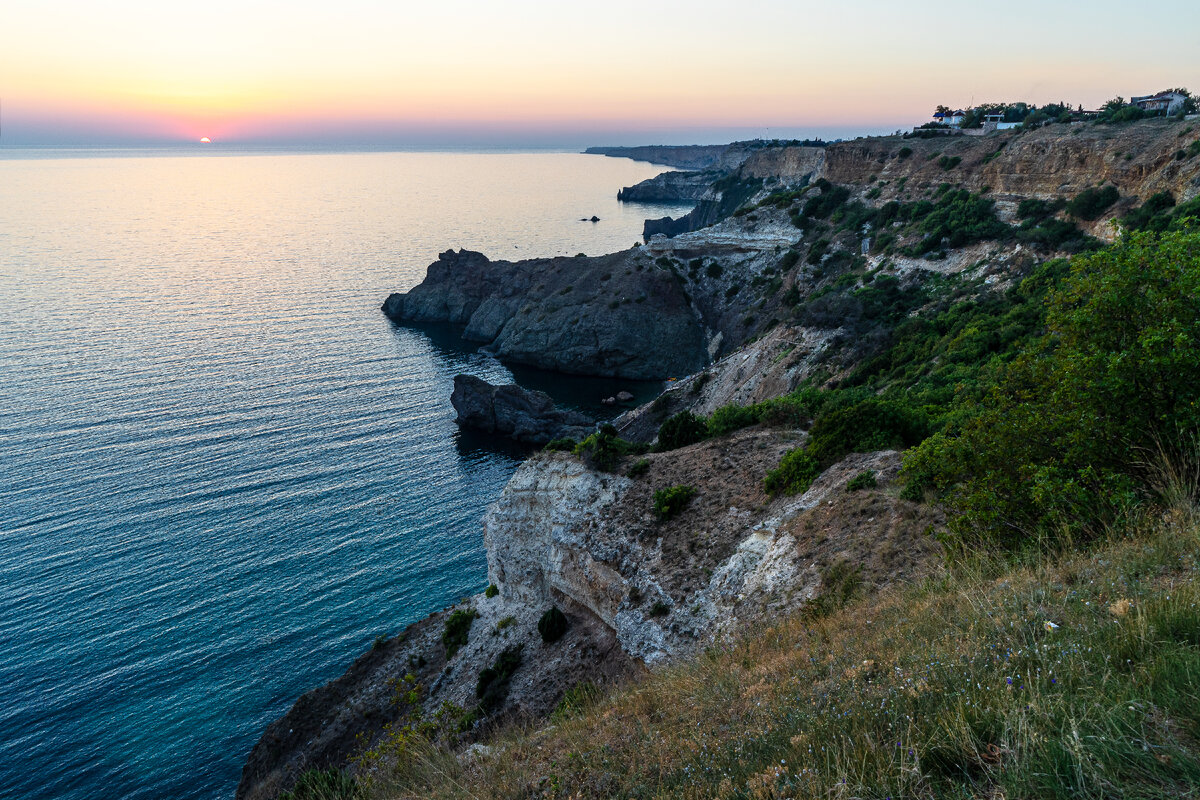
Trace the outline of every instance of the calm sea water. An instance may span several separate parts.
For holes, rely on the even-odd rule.
[[[615,190],[661,171],[647,164],[570,154],[361,153],[349,154],[116,153],[8,153],[0,161],[0,796],[27,798],[202,798],[231,796],[245,756],[263,727],[303,692],[337,675],[373,641],[484,585],[486,569],[478,518],[516,467],[518,455],[459,434],[448,399],[453,375],[463,370],[494,381],[511,380],[509,370],[443,334],[395,328],[378,311],[388,292],[414,286],[440,250],[464,245],[500,257],[609,252],[634,243],[644,218],[680,210],[616,203]],[[619,387],[524,372],[520,377],[582,407]]]

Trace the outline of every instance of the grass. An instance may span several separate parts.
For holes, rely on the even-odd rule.
[[[741,640],[582,704],[549,727],[514,728],[494,739],[490,753],[463,764],[434,746],[410,747],[402,785],[390,781],[372,796],[395,798],[629,797],[633,798],[1026,797],[1050,798],[1173,797],[1195,795],[1200,769],[1200,522],[1194,510],[1182,508],[1135,526],[1137,532],[1098,549],[1040,563],[1016,564],[979,556],[958,560],[934,580],[848,604],[821,616],[793,616],[749,632]]]

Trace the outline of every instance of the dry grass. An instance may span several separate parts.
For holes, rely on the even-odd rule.
[[[1192,512],[1178,511],[1143,526],[1144,532],[1091,553],[1018,569],[979,559],[959,564],[942,578],[866,600],[816,620],[788,619],[597,700],[558,714],[551,725],[510,730],[472,758],[458,759],[421,741],[406,740],[404,756],[366,782],[370,796],[393,798],[552,798],[1165,797],[1196,796],[1200,782],[1200,538],[1200,522]]]

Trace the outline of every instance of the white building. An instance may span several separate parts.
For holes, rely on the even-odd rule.
[[[1151,112],[1162,112],[1169,116],[1176,113],[1180,110],[1187,99],[1185,95],[1172,91],[1164,91],[1153,95],[1132,97],[1129,105],[1135,105],[1144,111]]]

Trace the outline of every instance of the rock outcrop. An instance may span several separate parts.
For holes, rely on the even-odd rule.
[[[640,248],[600,257],[537,259],[515,262],[491,261],[477,251],[446,251],[429,268],[424,282],[409,291],[388,296],[382,311],[396,322],[447,322],[464,327],[463,338],[482,343],[500,359],[564,373],[644,379],[657,379],[691,373],[708,362],[707,337],[677,276],[654,263]]]
[[[462,426],[505,437],[527,444],[542,445],[561,437],[583,439],[595,429],[595,421],[587,416],[578,412],[557,408],[550,396],[542,392],[528,390],[514,384],[496,386],[474,376],[461,374],[455,376],[451,402],[458,414],[457,421]]]
[[[637,479],[595,472],[566,454],[541,454],[520,467],[484,520],[484,534],[489,556],[489,577],[507,601],[538,605],[552,602],[591,615],[613,630],[623,651],[649,665],[688,654],[768,611],[793,609],[820,593],[823,570],[843,559],[861,567],[869,585],[910,578],[930,569],[938,546],[924,531],[942,523],[938,511],[902,500],[883,490],[899,470],[899,453],[855,454],[825,472],[802,497],[772,499],[762,493],[762,475],[803,438],[798,432],[753,429],[670,453],[649,455],[647,474]],[[662,522],[652,512],[654,491],[681,484],[692,485],[697,494],[679,517]],[[860,492],[845,492],[845,482],[862,470],[875,470],[881,488]]]
[[[432,725],[449,743],[470,741],[501,720],[545,717],[565,692],[581,681],[600,683],[636,674],[641,668],[620,649],[611,630],[586,615],[568,613],[569,627],[562,640],[545,644],[537,632],[537,620],[549,606],[512,602],[482,593],[409,626],[400,636],[379,641],[339,678],[300,697],[285,716],[270,724],[247,758],[236,793],[237,800],[269,800],[290,789],[305,770],[337,768],[354,773],[353,756],[387,738],[387,726],[420,719]],[[521,646],[521,664],[512,676],[507,698],[488,717],[473,718],[470,711],[478,705],[476,690],[480,672],[493,665],[503,649]],[[447,619],[456,609],[475,613],[466,642],[449,658],[443,639]],[[397,701],[401,689],[411,689],[421,698],[418,709]]]
[[[712,170],[699,172],[687,172],[683,171],[667,172],[641,182],[631,187],[622,188],[618,193],[618,200],[651,203],[677,203],[698,201],[707,193],[712,183],[726,173]]]
[[[945,181],[975,191],[988,190],[993,197],[1037,198],[1072,197],[1086,189],[1111,182],[1126,200],[1110,211],[1116,214],[1160,191],[1170,191],[1180,202],[1200,194],[1200,158],[1177,158],[1178,151],[1200,136],[1200,131],[1187,133],[1187,123],[1166,119],[1154,119],[1129,124],[1103,125],[1083,122],[1066,125],[1050,125],[1030,132],[1004,131],[981,136],[961,136],[903,140],[898,137],[868,138],[829,145],[820,176],[834,183],[866,186],[878,180],[882,202],[915,190],[935,188]],[[947,170],[943,157],[962,160]],[[911,155],[900,155],[905,147]]]
[[[707,145],[608,147],[589,147],[583,152],[590,154],[627,158],[689,170],[716,169],[725,173],[735,168],[755,149],[762,144],[755,142],[739,142],[725,145]]]

